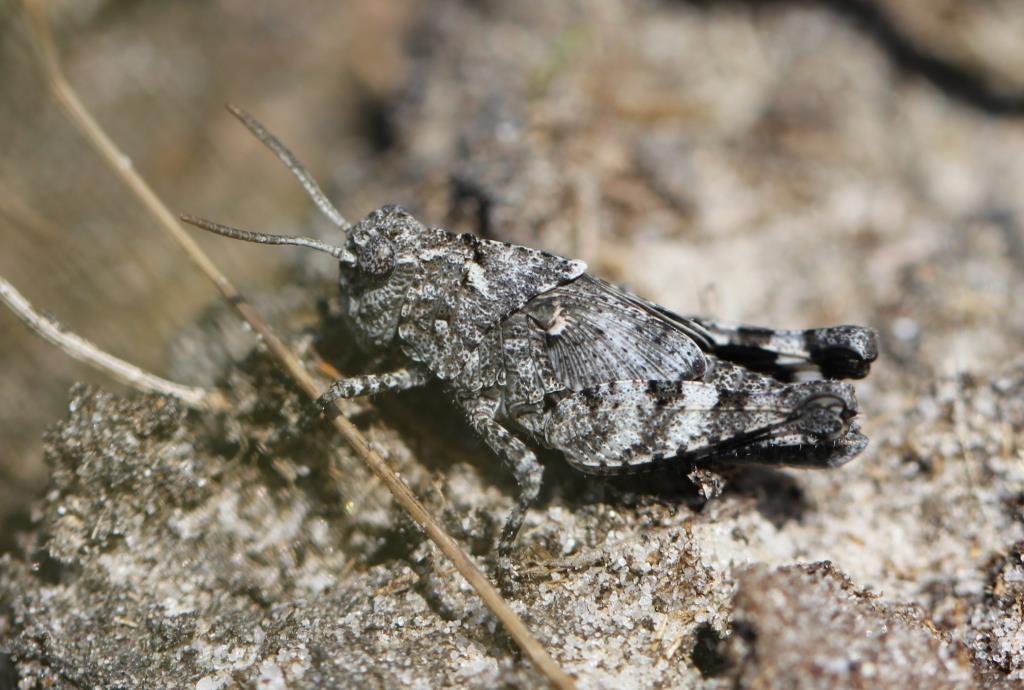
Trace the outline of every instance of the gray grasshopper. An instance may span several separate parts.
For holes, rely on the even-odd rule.
[[[541,484],[542,468],[528,442],[561,451],[570,464],[585,473],[610,475],[649,470],[670,463],[706,464],[749,462],[808,467],[836,467],[849,461],[867,445],[854,420],[859,411],[852,386],[833,379],[864,377],[878,353],[874,331],[852,325],[792,332],[724,324],[675,314],[587,273],[585,263],[530,248],[425,226],[398,206],[385,206],[355,224],[346,221],[291,152],[250,116],[232,107],[232,112],[294,173],[316,205],[345,235],[340,247],[311,239],[250,232],[187,216],[183,220],[221,235],[256,243],[301,245],[327,253],[338,259],[344,316],[360,347],[371,352],[396,350],[406,365],[394,371],[340,379],[316,402],[322,410],[334,400],[410,389],[438,379],[473,429],[510,468],[521,490],[499,541],[499,554],[507,556]],[[821,378],[797,382],[807,371]]]

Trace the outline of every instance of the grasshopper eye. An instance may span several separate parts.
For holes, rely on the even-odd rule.
[[[390,275],[395,266],[395,252],[390,242],[383,238],[378,237],[372,239],[359,248],[357,255],[358,267],[372,278],[383,279]]]

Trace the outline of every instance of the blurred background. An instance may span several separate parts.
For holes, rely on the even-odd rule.
[[[871,325],[883,334],[884,357],[860,391],[870,430],[893,422],[912,396],[949,374],[989,375],[1018,357],[1024,325],[1024,235],[1019,225],[1024,209],[1024,8],[1011,0],[832,0],[828,2],[502,1],[179,2],[78,0],[50,4],[66,74],[94,115],[171,208],[273,233],[330,234],[290,175],[221,107],[228,101],[252,112],[296,152],[349,219],[389,202],[403,204],[427,222],[544,248],[588,261],[594,271],[677,310],[782,327],[805,327],[843,322]],[[71,126],[43,86],[18,2],[1,0],[0,22],[0,272],[37,306],[101,347],[154,372],[203,381],[173,343],[218,300],[214,290],[152,221]],[[117,390],[117,385],[66,358],[0,309],[0,533],[24,522],[31,501],[46,489],[41,434],[65,413],[68,386],[79,379]],[[334,270],[325,258],[199,236],[198,241],[257,303],[305,274],[330,290]]]

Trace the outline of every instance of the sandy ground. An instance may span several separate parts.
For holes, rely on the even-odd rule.
[[[932,13],[912,2],[756,3],[597,2],[578,7],[540,2],[306,5],[300,10],[224,5],[213,11],[147,2],[58,12],[68,71],[104,123],[176,208],[271,231],[329,234],[285,172],[219,108],[226,99],[244,105],[295,148],[350,217],[386,202],[401,202],[425,221],[586,259],[594,272],[677,310],[784,328],[856,322],[878,329],[884,348],[871,376],[856,385],[870,446],[854,463],[832,472],[750,470],[728,475],[722,495],[706,501],[684,476],[588,481],[548,454],[545,491],[519,539],[519,575],[508,597],[559,662],[586,688],[1010,688],[1024,682],[1024,364],[1019,355],[1024,291],[1024,138],[1020,32],[1024,14],[1011,3],[944,2]],[[1,181],[0,272],[72,327],[121,355],[183,381],[222,388],[238,413],[203,417],[158,398],[132,395],[65,362],[0,313],[4,549],[0,569],[0,687],[533,687],[541,683],[473,594],[327,430],[288,435],[304,403],[78,140],[39,88],[17,13],[5,8]],[[353,419],[485,567],[514,492],[510,476],[430,389],[351,406]],[[374,368],[334,327],[331,261],[321,256],[201,239],[301,353],[321,355],[345,371]]]

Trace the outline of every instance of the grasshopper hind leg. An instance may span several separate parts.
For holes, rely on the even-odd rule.
[[[823,377],[829,379],[857,379],[865,377],[878,354],[877,334],[871,329],[857,326],[845,325],[803,330],[777,330],[754,326],[723,323],[697,319],[692,319],[702,327],[711,340],[711,353],[717,357],[765,374],[783,382],[794,381],[800,372],[817,371]]]
[[[735,461],[810,467],[834,467],[845,463],[862,450],[866,442],[854,421],[858,408],[850,385],[829,381],[814,381],[760,389],[728,390],[707,382],[679,381],[618,381],[579,391],[561,400],[547,415],[543,435],[545,444],[564,453],[571,465],[590,474],[623,474],[650,470],[668,461],[703,463]]]

